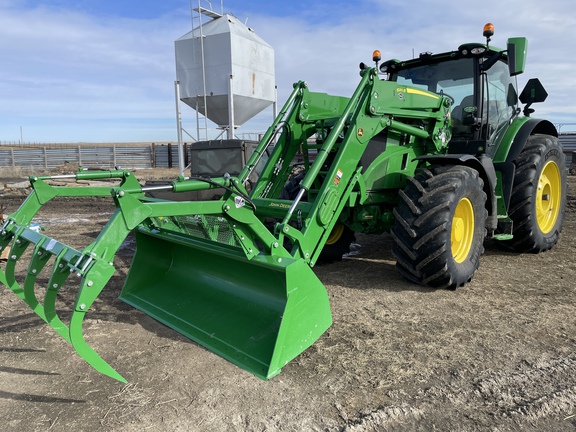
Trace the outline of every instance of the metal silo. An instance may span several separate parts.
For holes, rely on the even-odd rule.
[[[179,99],[215,123],[221,128],[228,130],[228,138],[233,138],[234,129],[241,125],[273,103],[275,98],[274,53],[273,48],[235,17],[229,14],[221,14],[198,7],[199,14],[211,19],[204,23],[201,16],[199,26],[175,41],[176,71],[179,88]]]

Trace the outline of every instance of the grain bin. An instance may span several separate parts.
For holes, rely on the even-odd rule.
[[[232,131],[273,103],[275,98],[274,52],[272,47],[231,14],[204,13],[212,20],[202,24],[175,41],[176,69],[177,77],[180,87],[180,100],[199,112],[222,128],[228,128]]]

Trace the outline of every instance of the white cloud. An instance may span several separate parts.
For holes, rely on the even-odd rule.
[[[348,19],[335,25],[325,22],[314,25],[291,18],[270,20],[267,16],[251,17],[251,24],[262,37],[275,47],[279,82],[305,80],[320,91],[349,94],[358,80],[357,66],[360,61],[369,62],[374,49],[381,50],[383,57],[405,59],[424,51],[439,52],[454,50],[462,43],[484,40],[482,30],[485,23],[492,22],[495,26],[495,34],[492,39],[492,45],[504,47],[509,37],[524,36],[529,40],[526,73],[518,78],[521,88],[529,78],[538,77],[550,95],[545,103],[534,106],[537,115],[558,122],[576,121],[576,90],[571,77],[576,66],[573,43],[576,38],[576,16],[572,0],[551,0],[544,6],[539,0],[485,1],[481,3],[455,2],[451,0],[422,1],[382,0],[365,0],[351,10]]]
[[[19,125],[24,127],[25,138],[32,141],[175,140],[173,82],[175,75],[173,41],[188,31],[191,24],[189,16],[172,14],[146,20],[113,17],[97,18],[83,13],[48,7],[24,9],[16,1],[0,0],[0,141],[19,139]],[[306,80],[312,90],[349,96],[358,82],[359,61],[370,62],[373,49],[380,49],[384,58],[408,58],[423,51],[439,52],[455,49],[463,42],[482,41],[482,26],[490,20],[497,28],[492,44],[503,47],[509,36],[528,36],[529,48],[526,74],[519,79],[521,86],[529,78],[539,76],[549,94],[548,100],[536,108],[536,114],[556,122],[576,122],[576,91],[571,78],[575,66],[573,42],[576,35],[576,21],[571,0],[550,0],[544,8],[540,0],[486,1],[476,4],[439,0],[434,1],[364,0],[351,4],[349,10],[337,3],[323,14],[309,7],[294,8],[300,15],[283,16],[256,14],[247,15],[241,10],[232,11],[243,21],[248,17],[250,26],[275,49],[277,82],[280,106],[292,88],[292,82]],[[271,116],[265,113],[240,129],[246,131],[263,130]],[[194,117],[193,110],[184,111],[189,130],[195,129],[190,123]]]
[[[93,119],[109,120],[110,130],[117,130],[116,119],[135,119],[160,118],[173,122],[174,115],[173,88],[174,73],[173,41],[189,23],[185,18],[179,23],[167,20],[147,20],[111,19],[104,22],[81,13],[45,8],[28,10],[6,9],[0,15],[0,93],[2,100],[0,107],[0,140],[15,140],[19,135],[19,125],[24,124],[25,140],[35,141],[92,140],[83,134],[113,138],[106,129],[106,122],[102,122],[97,130],[86,131]],[[48,121],[61,124],[61,132],[51,129],[50,135],[44,124]],[[148,130],[134,136],[134,140],[147,139]],[[127,134],[116,140],[131,140]],[[175,131],[164,138],[174,139]]]

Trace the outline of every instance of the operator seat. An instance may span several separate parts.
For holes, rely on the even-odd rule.
[[[464,97],[460,103],[453,108],[451,115],[453,120],[455,120],[459,123],[454,122],[454,124],[463,125],[463,108],[474,105],[474,99],[473,95],[469,95]]]
[[[452,140],[465,140],[472,139],[472,130],[471,125],[465,125],[463,121],[464,117],[464,108],[474,105],[474,95],[469,95],[464,97],[460,103],[454,107],[451,114],[452,122]]]

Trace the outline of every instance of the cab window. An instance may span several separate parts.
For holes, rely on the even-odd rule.
[[[489,126],[485,138],[492,142],[497,141],[500,133],[506,129],[506,126],[515,113],[517,104],[517,94],[513,78],[510,77],[507,65],[503,62],[499,61],[492,66],[487,72],[486,78],[483,83],[484,87],[483,98],[483,115]]]

